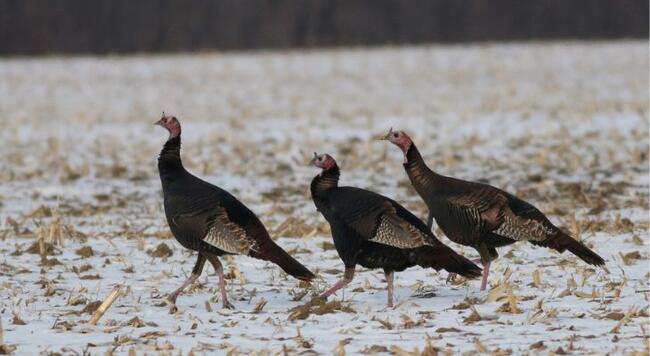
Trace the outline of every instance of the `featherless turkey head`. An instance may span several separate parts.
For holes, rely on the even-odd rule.
[[[403,131],[395,131],[391,128],[387,134],[381,139],[386,140],[392,143],[399,147],[406,153],[410,147],[412,143],[411,138]]]
[[[169,139],[177,137],[181,134],[181,126],[179,122],[176,117],[172,116],[165,115],[163,111],[162,118],[153,124],[158,125],[167,129],[169,133]]]
[[[406,156],[412,144],[411,138],[403,131],[395,131],[391,128],[387,134],[380,139],[387,140],[402,149],[406,162]]]
[[[328,170],[335,166],[336,166],[336,162],[333,157],[332,157],[328,154],[320,154],[320,155],[315,152],[314,153],[314,158],[311,160],[310,164],[315,166],[324,170]]]

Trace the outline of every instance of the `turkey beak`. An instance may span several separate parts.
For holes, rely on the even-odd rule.
[[[156,125],[163,126],[162,123],[162,119],[159,120],[153,123],[154,127]]]
[[[317,154],[318,153],[314,152],[314,156],[310,161],[308,165],[311,166],[316,166]]]
[[[391,134],[393,130],[392,131],[392,127],[391,127],[388,133],[385,135],[378,137],[377,140],[381,140],[381,141],[385,140],[389,140],[390,134]]]

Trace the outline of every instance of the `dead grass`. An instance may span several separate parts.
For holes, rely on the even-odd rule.
[[[356,313],[349,305],[339,301],[327,301],[319,297],[315,297],[305,304],[295,307],[289,310],[289,320],[299,320],[306,319],[311,315],[321,315],[333,313],[340,311],[347,313]]]
[[[12,89],[0,110],[4,148],[0,156],[0,237],[4,259],[0,262],[0,287],[3,293],[0,353],[185,353],[258,354],[345,354],[448,355],[462,353],[514,354],[539,351],[560,354],[598,352],[647,354],[648,282],[648,106],[647,43],[598,43],[356,50],[290,54],[163,56],[158,58],[72,59],[0,60],[0,74]],[[445,285],[446,274],[412,268],[396,276],[397,308],[385,310],[385,287],[378,273],[359,269],[354,283],[339,297],[305,300],[340,276],[342,266],[331,240],[329,228],[309,200],[309,180],[318,172],[305,166],[313,150],[334,154],[343,168],[342,183],[375,190],[401,201],[419,217],[426,217],[426,208],[413,192],[401,166],[401,155],[395,148],[372,140],[391,126],[411,132],[428,163],[442,174],[490,182],[534,203],[563,228],[607,258],[609,273],[583,264],[571,257],[521,244],[501,249],[490,279],[490,292],[478,294],[475,281]],[[164,222],[155,159],[165,135],[149,125],[162,109],[174,111],[184,123],[183,159],[189,170],[231,191],[260,216],[274,239],[322,277],[311,288],[297,282],[270,264],[241,257],[224,259],[229,294],[237,311],[221,310],[217,281],[210,266],[179,300],[179,310],[170,316],[161,301],[189,275],[195,257],[181,250]],[[94,326],[88,323],[115,285],[128,285]],[[33,88],[45,86],[52,95],[33,95]],[[510,337],[527,342],[504,348]],[[34,335],[47,347],[36,350]],[[467,256],[474,251],[451,245]]]

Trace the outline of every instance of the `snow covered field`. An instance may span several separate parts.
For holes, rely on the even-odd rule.
[[[648,354],[649,299],[648,44],[644,42],[615,42],[442,46],[275,53],[21,59],[0,59],[0,252],[0,309],[3,351],[27,354],[58,352],[65,354],[144,354],[325,354],[392,353],[398,355],[476,353],[513,354]],[[459,281],[454,285],[445,284],[446,273],[415,268],[396,274],[396,306],[388,310],[382,271],[360,270],[351,286],[319,308],[304,307],[311,297],[341,277],[343,267],[333,247],[326,222],[315,209],[309,195],[309,182],[318,170],[306,165],[313,151],[332,153],[342,167],[342,184],[368,188],[389,195],[425,218],[425,207],[410,186],[401,164],[401,153],[389,143],[373,140],[392,126],[409,132],[432,168],[443,174],[490,182],[534,203],[560,226],[588,244],[607,260],[607,271],[586,265],[572,256],[520,243],[502,249],[490,276],[490,291],[479,292],[479,281]],[[156,158],[167,133],[152,124],[163,110],[178,117],[183,124],[183,159],[188,170],[232,192],[256,212],[280,244],[320,276],[310,288],[302,285],[273,265],[246,257],[224,258],[234,311],[220,309],[217,279],[210,265],[192,288],[178,299],[179,311],[172,315],[162,299],[190,274],[195,258],[172,239],[164,219]],[[87,323],[92,313],[117,285],[124,292],[96,325]],[[439,230],[436,235],[467,256],[476,257],[474,250],[450,243]]]

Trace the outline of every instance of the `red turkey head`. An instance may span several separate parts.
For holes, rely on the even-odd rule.
[[[401,131],[395,131],[391,128],[385,136],[380,139],[387,140],[392,143],[401,148],[405,156],[412,143],[411,139],[405,132]]]
[[[315,152],[314,153],[314,157],[311,161],[310,164],[315,166],[324,170],[328,170],[336,165],[336,162],[333,157],[332,157],[328,154],[320,154],[320,155]]]
[[[176,117],[172,116],[168,116],[163,113],[162,118],[153,124],[158,125],[168,130],[169,134],[169,139],[179,136],[181,132],[181,126],[179,122]]]

